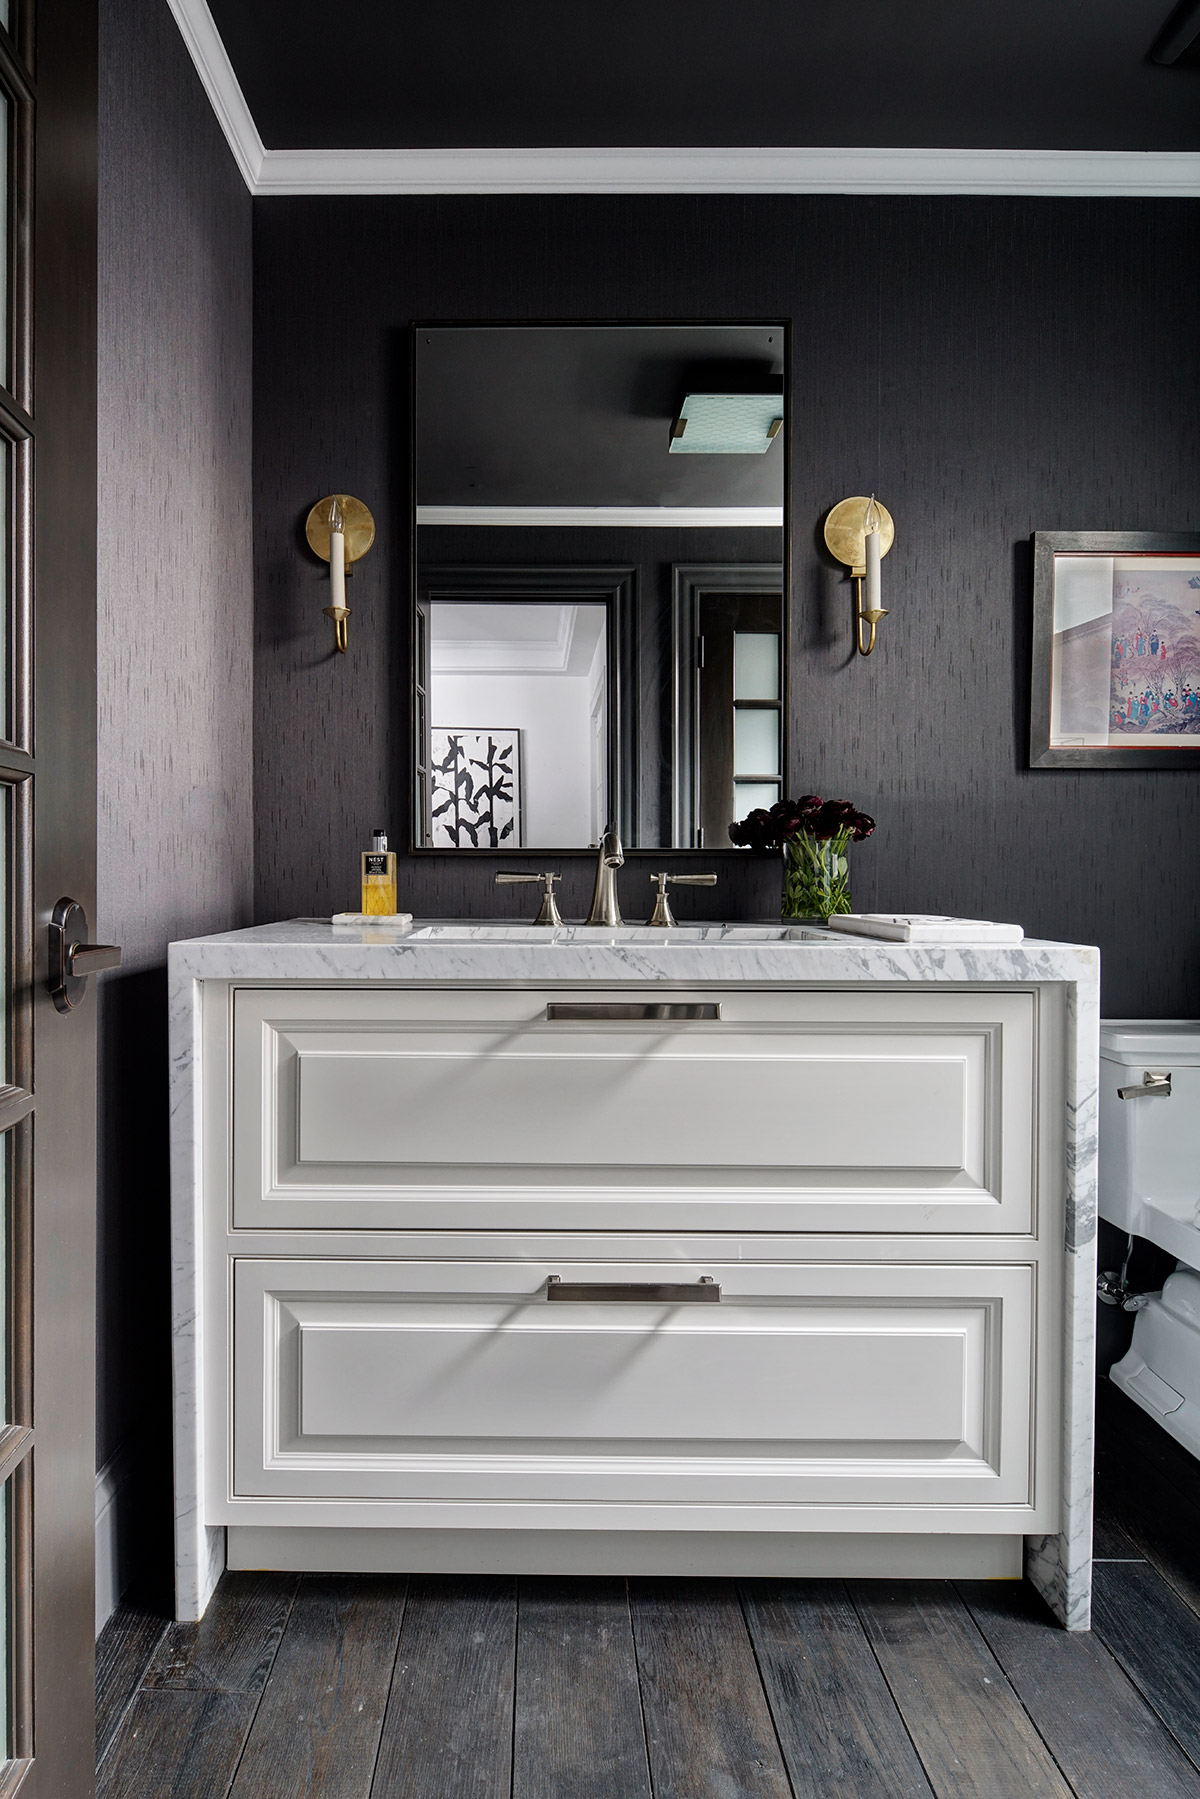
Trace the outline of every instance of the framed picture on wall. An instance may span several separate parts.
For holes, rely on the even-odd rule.
[[[432,846],[439,848],[517,848],[521,846],[520,731],[495,728],[433,726],[430,759]]]
[[[1035,533],[1032,695],[1030,761],[1032,768],[1200,768],[1200,533],[1040,533]]]

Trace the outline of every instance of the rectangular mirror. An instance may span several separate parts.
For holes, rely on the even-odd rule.
[[[785,551],[787,336],[784,324],[415,326],[415,569],[412,644],[414,758],[413,847],[435,850],[584,851],[613,820],[629,848],[728,848],[728,822],[780,797],[786,760]]]

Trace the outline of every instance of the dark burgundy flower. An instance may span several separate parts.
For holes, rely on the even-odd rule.
[[[847,828],[855,814],[855,809],[848,802],[836,801],[825,801],[805,825],[811,834],[821,840],[828,840]]]
[[[769,815],[778,841],[783,842],[798,830],[803,828],[805,813],[795,801],[781,801],[772,806]]]
[[[778,847],[779,839],[774,821],[765,809],[755,808],[739,823],[731,823],[728,828],[731,842],[738,846],[758,850]]]
[[[875,821],[846,801],[826,801],[815,795],[805,795],[798,799],[782,799],[767,809],[757,808],[751,811],[744,820],[729,824],[729,838],[734,845],[762,851],[780,847],[805,831],[820,840],[828,840],[845,831],[850,833],[854,841],[861,841],[872,833]]]

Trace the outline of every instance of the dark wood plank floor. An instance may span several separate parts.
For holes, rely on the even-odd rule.
[[[1024,1583],[598,1580],[227,1575],[200,1626],[177,1626],[133,1605],[120,1607],[98,1643],[97,1739],[100,1799],[732,1799],[1182,1799],[1200,1796],[1200,1467],[1107,1382],[1100,1393],[1094,1632],[1068,1636]]]

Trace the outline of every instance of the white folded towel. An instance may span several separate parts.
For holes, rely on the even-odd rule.
[[[836,915],[829,920],[829,928],[896,942],[923,943],[994,943],[1015,944],[1024,940],[1023,928],[1019,925],[931,915],[865,914]]]
[[[412,924],[414,915],[407,913],[400,913],[385,915],[346,912],[332,915],[331,924],[338,925],[382,927],[406,927]]]

